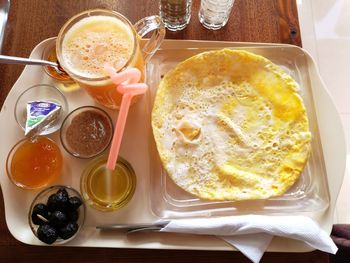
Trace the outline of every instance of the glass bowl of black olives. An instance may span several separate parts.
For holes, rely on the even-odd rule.
[[[47,244],[62,244],[72,240],[83,226],[85,217],[85,206],[82,200],[83,200],[79,192],[69,186],[55,185],[57,186],[52,186],[42,191],[36,196],[31,205],[28,218],[30,226],[35,236],[41,241]]]

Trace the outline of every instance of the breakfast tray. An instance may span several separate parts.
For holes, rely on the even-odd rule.
[[[305,214],[316,220],[325,231],[330,232],[336,198],[340,188],[344,174],[346,153],[344,136],[339,116],[331,99],[321,80],[312,58],[304,50],[294,46],[273,44],[196,41],[165,40],[160,49],[148,63],[146,74],[150,92],[131,108],[129,114],[120,154],[131,163],[137,176],[137,187],[133,198],[127,206],[116,212],[106,213],[87,207],[85,224],[77,237],[64,246],[173,249],[222,250],[234,250],[231,246],[216,237],[208,236],[185,235],[166,233],[137,233],[130,235],[114,231],[98,231],[95,225],[127,223],[147,223],[163,218],[174,218],[198,216],[203,217],[252,213],[265,214]],[[207,206],[195,200],[184,208],[178,205],[170,205],[168,197],[174,197],[176,193],[162,189],[164,180],[158,180],[161,174],[158,156],[155,150],[150,124],[150,115],[155,90],[164,73],[180,61],[200,52],[224,47],[231,48],[243,48],[265,56],[281,66],[288,72],[298,74],[310,88],[310,104],[313,109],[310,113],[314,121],[317,141],[317,157],[314,161],[320,164],[320,174],[313,174],[311,170],[307,180],[300,183],[313,185],[312,190],[313,194],[299,202],[312,201],[298,206],[298,199],[293,200],[293,205],[284,205],[273,200],[263,209],[240,210],[231,202]],[[34,245],[43,245],[32,233],[28,223],[28,212],[30,204],[38,192],[20,189],[13,185],[7,177],[5,168],[7,155],[12,146],[24,136],[14,118],[14,105],[19,94],[28,87],[41,83],[53,84],[52,80],[46,75],[42,67],[27,66],[11,90],[1,110],[0,121],[3,125],[0,142],[1,147],[0,180],[4,198],[6,223],[13,236],[21,242]],[[89,161],[74,159],[62,148],[57,131],[49,137],[56,141],[61,148],[65,163],[61,178],[55,183],[73,186],[78,190],[81,172]],[[302,242],[281,238],[274,238],[267,251],[305,252],[313,250]],[[80,106],[96,104],[81,90],[65,93],[70,111]],[[35,47],[30,57],[38,59],[49,40],[45,40]],[[115,122],[118,113],[111,110],[106,110]],[[297,72],[293,69],[297,62]],[[316,190],[314,182],[317,179]]]

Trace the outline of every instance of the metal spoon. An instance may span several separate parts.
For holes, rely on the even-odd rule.
[[[54,67],[59,70],[62,71],[61,68],[58,63],[53,62],[44,60],[37,59],[33,59],[17,57],[12,56],[0,55],[0,63],[7,64],[12,64],[31,65],[35,65],[50,66]]]

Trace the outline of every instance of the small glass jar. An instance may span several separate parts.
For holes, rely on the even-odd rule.
[[[6,171],[9,179],[17,186],[23,189],[36,189],[44,187],[48,185],[55,180],[61,175],[63,160],[60,149],[54,141],[44,136],[37,136],[31,140],[26,138],[21,140],[15,144],[8,154],[6,162]]]
[[[109,115],[103,109],[93,106],[82,106],[70,112],[64,120],[61,127],[60,132],[61,143],[66,151],[75,157],[83,159],[93,158],[103,153],[107,149],[111,142],[113,135],[113,122]]]
[[[61,189],[65,189],[70,197],[78,197],[82,202],[82,203],[77,210],[77,215],[76,222],[78,226],[78,230],[74,235],[67,239],[64,239],[58,236],[57,240],[51,245],[61,245],[66,243],[70,241],[76,237],[79,233],[83,226],[85,221],[85,205],[81,196],[79,192],[73,188],[69,186],[59,185],[55,185],[47,188],[38,193],[34,199],[30,207],[28,215],[28,222],[31,229],[34,235],[38,238],[38,232],[39,225],[34,224],[32,217],[33,212],[34,208],[37,204],[45,204],[46,206],[49,197],[54,194]]]
[[[68,92],[76,90],[80,88],[80,87],[63,69],[61,70],[54,67],[48,66],[43,66],[44,70],[47,75],[53,80],[55,84],[60,90],[64,92]],[[56,53],[56,38],[52,38],[48,40],[47,39],[47,44],[44,49],[42,55],[42,59],[45,60],[57,63],[59,64]]]
[[[108,212],[115,211],[125,206],[131,200],[136,188],[136,176],[131,164],[119,156],[115,169],[111,171],[106,168],[107,156],[103,155],[93,160],[85,169],[81,177],[80,186],[82,195],[86,203],[93,208],[101,211]]]
[[[55,87],[50,85],[44,84],[39,84],[31,87],[24,91],[18,98],[15,105],[14,114],[16,120],[19,126],[24,130],[26,129],[27,111],[27,103],[31,101],[46,101],[55,103],[61,106],[61,109],[58,117],[52,122],[43,127],[38,135],[46,135],[55,132],[60,128],[63,121],[68,111],[68,103],[65,97],[61,91]]]

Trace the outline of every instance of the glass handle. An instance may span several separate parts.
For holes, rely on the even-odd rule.
[[[147,41],[142,50],[143,55],[145,63],[147,63],[152,56],[154,54],[161,44],[165,36],[165,27],[159,16],[155,15],[156,16],[152,16],[146,17],[138,21],[134,26],[135,29],[141,38],[145,36],[148,32],[154,31],[150,39]]]

